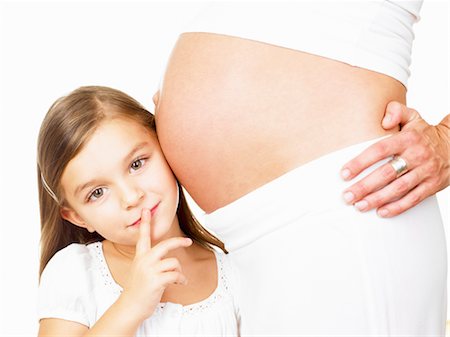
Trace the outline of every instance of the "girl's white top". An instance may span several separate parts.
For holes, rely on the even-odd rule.
[[[104,257],[101,241],[86,245],[82,244],[72,244],[56,253],[47,265],[42,274],[39,289],[38,314],[39,319],[46,318],[56,318],[78,322],[90,328],[120,296],[122,289],[113,279]],[[237,336],[239,316],[232,293],[232,286],[234,277],[232,267],[225,254],[216,252],[216,258],[218,270],[218,285],[214,292],[207,298],[197,303],[185,306],[173,303],[159,303],[153,315],[144,321],[137,331],[136,336],[185,335],[194,336]]]

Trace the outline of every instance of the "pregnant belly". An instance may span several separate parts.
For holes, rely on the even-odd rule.
[[[327,153],[355,143],[387,134],[381,127],[381,121],[387,103],[392,100],[405,102],[405,88],[396,80],[387,76],[322,57],[258,42],[221,35],[200,33],[191,33],[181,35],[172,53],[157,99],[156,115],[158,136],[165,155],[175,174],[201,208],[208,213],[220,208],[294,168]]]

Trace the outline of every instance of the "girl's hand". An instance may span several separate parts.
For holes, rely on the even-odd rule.
[[[377,213],[383,217],[389,217],[397,215],[416,205],[429,196],[447,187],[450,179],[450,161],[449,157],[450,147],[449,120],[448,114],[437,127],[430,125],[422,119],[418,112],[397,102],[390,102],[387,107],[383,123],[384,129],[391,129],[400,125],[401,132],[375,143],[345,165],[340,173],[345,180],[351,180],[364,170],[379,161],[394,155],[398,155],[406,161],[408,171],[398,178],[393,167],[388,162],[351,186],[344,191],[344,199],[361,211],[366,211],[377,208]]]
[[[151,215],[149,209],[143,209],[142,214],[139,231],[139,237],[136,247],[136,253],[131,268],[130,274],[121,296],[128,300],[130,314],[138,315],[142,321],[152,315],[157,305],[160,301],[164,291],[169,284],[186,284],[188,279],[183,275],[179,261],[175,258],[163,258],[167,253],[172,250],[183,247],[187,247],[192,244],[192,240],[188,238],[176,237],[165,240],[152,247],[151,243],[150,228]]]

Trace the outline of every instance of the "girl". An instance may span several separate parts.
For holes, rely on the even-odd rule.
[[[231,268],[223,254],[213,251],[214,246],[226,252],[224,244],[201,226],[191,214],[182,191],[164,157],[158,143],[153,116],[136,101],[122,92],[107,87],[82,87],[56,101],[49,110],[42,124],[38,141],[38,179],[41,217],[42,247],[40,272],[39,307],[40,328],[39,335],[101,336],[112,335],[128,336],[171,335],[237,335],[238,317],[234,300],[231,294]]]

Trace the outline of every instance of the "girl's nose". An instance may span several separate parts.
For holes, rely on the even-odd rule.
[[[127,184],[124,184],[121,189],[121,199],[122,207],[126,209],[129,209],[138,206],[142,200],[144,196],[144,192],[139,186],[135,186]]]

